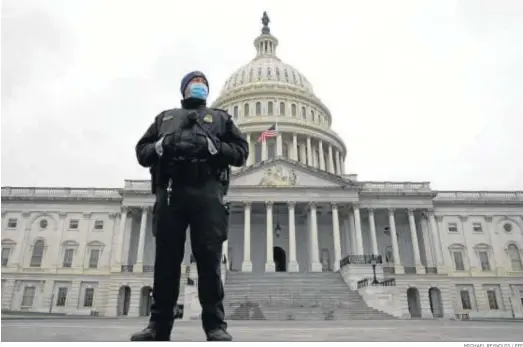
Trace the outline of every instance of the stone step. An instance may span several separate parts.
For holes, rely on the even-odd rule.
[[[225,283],[225,294],[224,305],[228,319],[236,320],[343,320],[390,319],[394,317],[367,306],[362,298],[356,291],[350,290],[339,273],[267,273],[263,274],[241,273],[228,273]]]

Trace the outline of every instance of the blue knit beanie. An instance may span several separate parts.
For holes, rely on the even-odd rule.
[[[206,77],[202,72],[198,71],[194,71],[189,73],[183,78],[181,82],[180,91],[183,97],[185,97],[185,90],[190,82],[192,80],[197,77],[201,77],[204,79],[205,83],[209,89],[209,85]]]

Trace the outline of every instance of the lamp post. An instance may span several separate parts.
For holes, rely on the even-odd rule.
[[[372,284],[374,285],[379,283],[376,276],[376,268],[377,262],[375,256],[373,255],[371,259],[371,263],[373,270],[373,280]]]

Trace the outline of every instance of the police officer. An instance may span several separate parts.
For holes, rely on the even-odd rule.
[[[223,199],[228,189],[230,166],[243,166],[248,156],[248,143],[225,110],[206,108],[209,85],[204,73],[194,71],[185,76],[181,82],[182,108],[161,112],[136,145],[136,154],[140,165],[151,168],[153,193],[157,196],[153,211],[153,230],[156,242],[153,295],[150,320],[146,329],[132,335],[131,341],[169,341],[174,320],[173,313],[179,294],[181,270],[187,227],[190,227],[191,248],[197,265],[199,298],[202,308],[202,325],[208,341],[231,341],[232,337],[227,332],[223,305],[224,291],[220,273],[220,265],[222,257],[222,243],[227,239],[229,210]]]

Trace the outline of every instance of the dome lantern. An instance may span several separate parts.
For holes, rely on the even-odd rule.
[[[270,20],[266,12],[264,10],[263,15],[261,20],[263,25],[261,35],[257,37],[254,41],[254,45],[257,51],[256,59],[267,57],[276,58],[276,48],[278,44],[278,40],[270,33],[270,28],[269,26]]]

